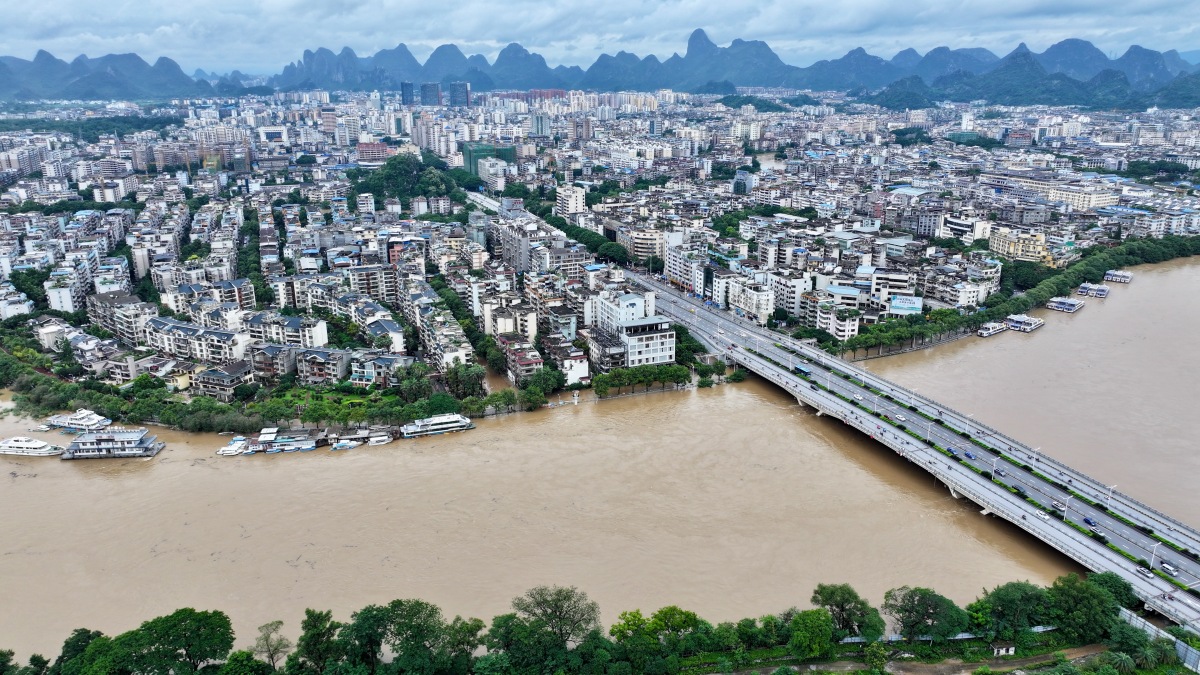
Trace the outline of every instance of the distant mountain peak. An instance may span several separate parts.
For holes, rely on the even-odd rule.
[[[688,40],[687,49],[685,53],[685,58],[701,58],[713,55],[719,53],[719,47],[711,41],[704,30],[698,28],[692,32]]]

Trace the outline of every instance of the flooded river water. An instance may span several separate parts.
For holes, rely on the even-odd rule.
[[[489,618],[508,609],[510,598],[537,584],[576,584],[600,602],[606,623],[623,610],[678,604],[717,622],[805,605],[817,582],[850,582],[877,605],[886,589],[905,584],[930,586],[964,603],[987,587],[1019,578],[1044,583],[1077,567],[1056,552],[952,496],[931,478],[839,423],[816,417],[769,384],[754,380],[707,390],[655,393],[486,420],[471,432],[350,450],[224,458],[213,454],[227,437],[156,430],[168,448],[154,459],[74,461],[0,457],[0,596],[0,648],[54,655],[71,629],[82,626],[114,634],[182,606],[224,610],[233,618],[240,647],[251,645],[254,626],[278,618],[295,634],[305,607],[331,609],[342,619],[365,604],[416,596],[440,604],[447,613]],[[1200,329],[1200,312],[1180,310],[1180,299],[1200,290],[1200,264],[1181,262],[1135,270],[1135,281],[1074,315],[1050,314],[1039,333],[972,338],[918,353],[867,362],[868,368],[953,405],[1195,525],[1197,460],[1185,425],[1200,357],[1179,342]],[[0,436],[26,435],[33,422],[9,416],[0,421]]]

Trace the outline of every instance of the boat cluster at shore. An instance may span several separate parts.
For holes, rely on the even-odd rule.
[[[473,429],[475,425],[469,418],[458,414],[445,414],[422,419],[400,426],[376,426],[338,430],[264,428],[252,437],[236,436],[226,445],[216,451],[218,455],[227,456],[305,452],[327,447],[332,451],[348,450],[364,445],[372,446],[388,444],[399,438],[414,438]],[[64,433],[77,435],[67,446],[57,445],[32,437],[20,436],[0,440],[0,455],[35,457],[59,456],[63,459],[153,457],[166,446],[144,428],[132,429],[111,426],[113,421],[85,408],[69,414],[53,415],[31,432],[46,432],[59,428]]]
[[[1022,314],[1007,316],[1003,322],[989,322],[982,325],[976,332],[979,337],[989,337],[1008,330],[1030,333],[1046,324],[1043,319]],[[1066,297],[1055,297],[1047,301],[1046,307],[1051,310],[1074,314],[1086,305],[1086,300]],[[1103,298],[1108,296],[1111,289],[1108,285],[1084,283],[1076,290],[1076,295],[1088,297]],[[1128,284],[1132,281],[1132,273],[1121,270],[1109,270],[1105,275],[1105,280]]]
[[[330,451],[348,450],[364,445],[373,446],[389,444],[398,438],[409,438],[468,430],[474,428],[473,422],[467,417],[457,414],[447,414],[419,420],[402,426],[376,426],[338,430],[264,428],[254,437],[236,436],[225,446],[216,451],[217,455],[230,456],[313,451],[321,447],[328,447]]]

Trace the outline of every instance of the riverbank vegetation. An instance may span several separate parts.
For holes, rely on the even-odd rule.
[[[1024,581],[999,585],[963,608],[929,588],[901,587],[888,591],[880,608],[874,607],[847,584],[818,584],[809,598],[812,609],[788,608],[774,614],[715,623],[674,605],[647,614],[637,609],[622,612],[606,631],[600,623],[600,606],[575,587],[539,586],[512,600],[512,611],[493,618],[490,625],[477,618],[446,617],[438,606],[418,599],[403,599],[360,609],[343,622],[328,611],[306,609],[294,644],[276,620],[260,626],[252,648],[234,652],[235,636],[229,619],[223,612],[182,609],[115,636],[79,627],[68,637],[55,660],[34,654],[23,667],[15,663],[12,651],[0,651],[0,675],[80,675],[205,672],[222,675],[318,675],[408,673],[427,675],[497,675],[577,673],[584,675],[658,675],[726,673],[753,668],[769,669],[840,660],[860,660],[864,671],[881,672],[892,657],[938,661],[952,656],[976,664],[992,658],[995,641],[1015,646],[1015,659],[1049,653],[1066,647],[1103,642],[1118,656],[1107,657],[1092,673],[1111,675],[1106,666],[1121,674],[1174,663],[1174,648],[1119,620],[1117,597],[1132,592],[1117,575],[1102,574],[1086,579],[1071,574],[1044,588]],[[1066,663],[1055,666],[1054,675],[1080,675],[1080,670]],[[886,615],[900,634],[883,641]]]
[[[1200,236],[1186,237],[1168,236],[1161,239],[1143,239],[1129,240],[1114,248],[1092,247],[1084,250],[1083,257],[1066,268],[1058,269],[1027,262],[1006,263],[1002,271],[1001,290],[989,297],[981,308],[965,314],[953,309],[936,309],[867,326],[860,334],[843,342],[827,341],[822,346],[835,355],[913,343],[935,341],[951,334],[974,331],[986,322],[1001,321],[1008,315],[1021,314],[1040,306],[1053,297],[1070,295],[1073,289],[1083,283],[1100,283],[1106,271],[1140,264],[1165,262],[1176,258],[1200,255]]]

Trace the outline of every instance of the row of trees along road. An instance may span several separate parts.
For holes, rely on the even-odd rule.
[[[179,610],[112,637],[80,627],[67,638],[56,660],[33,655],[25,667],[17,664],[11,651],[0,651],[0,675],[178,675],[201,672],[223,675],[265,675],[279,670],[290,675],[374,675],[378,673],[413,673],[423,675],[487,675],[577,673],[588,675],[665,675],[793,665],[806,661],[851,658],[863,661],[867,669],[881,673],[894,649],[878,639],[885,633],[885,614],[906,643],[901,649],[923,659],[953,656],[977,660],[990,656],[992,640],[1014,641],[1019,656],[1103,641],[1135,663],[1165,663],[1173,653],[1117,619],[1118,607],[1138,602],[1127,582],[1109,572],[1084,579],[1073,574],[1059,578],[1048,589],[1020,581],[997,586],[963,608],[931,589],[905,586],[887,591],[880,612],[847,584],[819,584],[809,597],[813,609],[788,608],[778,613],[714,624],[679,606],[667,606],[647,615],[638,610],[622,612],[606,632],[601,629],[599,605],[575,587],[539,586],[512,600],[512,612],[494,617],[489,625],[477,618],[446,618],[438,606],[414,598],[361,608],[343,623],[329,611],[306,610],[294,643],[277,620],[260,626],[252,649],[233,651],[235,637],[229,618],[220,611]],[[1056,631],[1032,632],[1038,625],[1053,625]],[[977,637],[951,640],[965,630]],[[1119,671],[1126,663],[1119,659],[1110,666]]]

